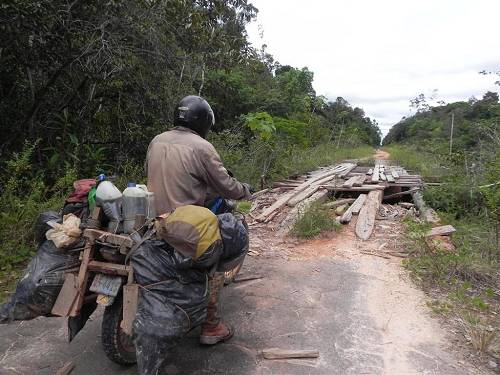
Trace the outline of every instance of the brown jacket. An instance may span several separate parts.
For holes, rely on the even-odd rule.
[[[178,127],[158,135],[152,140],[148,148],[146,161],[148,181],[148,190],[155,192],[155,202],[157,215],[173,211],[177,207],[187,205],[196,205],[203,206],[207,198],[215,198],[208,196],[215,193],[219,196],[230,199],[239,199],[250,198],[250,193],[247,188],[235,179],[230,177],[213,145],[189,129],[182,127]]]

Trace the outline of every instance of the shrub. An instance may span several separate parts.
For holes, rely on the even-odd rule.
[[[337,222],[330,217],[329,210],[320,204],[317,203],[312,205],[305,211],[300,214],[299,218],[292,229],[292,233],[301,238],[311,238],[316,236],[325,231],[334,229],[340,226]]]

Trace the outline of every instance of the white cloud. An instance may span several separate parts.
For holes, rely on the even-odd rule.
[[[258,20],[247,27],[250,39],[257,48],[266,43],[269,50],[279,62],[299,67],[308,66],[315,74],[314,86],[318,94],[334,99],[338,96],[342,96],[356,106],[362,107],[369,116],[377,119],[385,135],[391,125],[409,113],[409,100],[421,93],[428,94],[437,88],[439,98],[445,101],[466,100],[473,95],[479,97],[488,90],[499,90],[493,83],[495,78],[478,75],[479,71],[485,69],[500,69],[500,42],[497,19],[500,12],[500,2],[493,0],[466,1],[462,0],[422,0],[416,3],[398,0],[329,0],[251,0],[259,10]],[[263,30],[263,39],[259,35],[259,24]]]

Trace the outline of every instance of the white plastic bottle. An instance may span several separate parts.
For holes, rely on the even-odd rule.
[[[96,192],[96,204],[103,208],[104,213],[109,220],[108,231],[115,233],[117,233],[121,218],[122,194],[118,188],[110,181],[103,181],[99,183]]]
[[[147,192],[143,188],[139,187],[134,183],[129,183],[127,188],[123,191],[123,217],[124,215],[123,229],[124,233],[131,234],[134,230],[134,226],[136,215],[144,215],[147,219]]]

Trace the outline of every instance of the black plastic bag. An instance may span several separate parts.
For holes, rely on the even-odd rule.
[[[35,224],[34,229],[35,240],[38,245],[40,245],[47,240],[45,235],[47,231],[52,228],[52,227],[47,224],[48,221],[54,221],[58,223],[62,223],[62,217],[57,212],[53,211],[47,211],[49,212],[44,212],[39,215]]]
[[[238,264],[242,262],[249,248],[249,241],[248,228],[243,216],[230,213],[226,213],[218,215],[219,226],[223,244],[223,252],[218,269],[218,271],[228,271]]]
[[[16,320],[27,320],[35,318],[39,316],[49,315],[61,289],[64,282],[64,274],[66,270],[80,266],[79,252],[58,249],[52,241],[45,240],[39,247],[35,256],[30,262],[22,278],[18,283],[15,292],[12,296],[9,301],[0,307],[0,323],[7,323]]]
[[[141,285],[137,312],[133,325],[139,372],[142,375],[156,374],[164,365],[168,355],[168,350],[173,346],[191,329],[201,324],[206,319],[206,309],[208,302],[208,273],[206,269],[187,268],[185,264],[190,264],[189,259],[181,255],[163,241],[155,240],[146,240],[132,255],[131,262],[134,272],[135,281]]]

